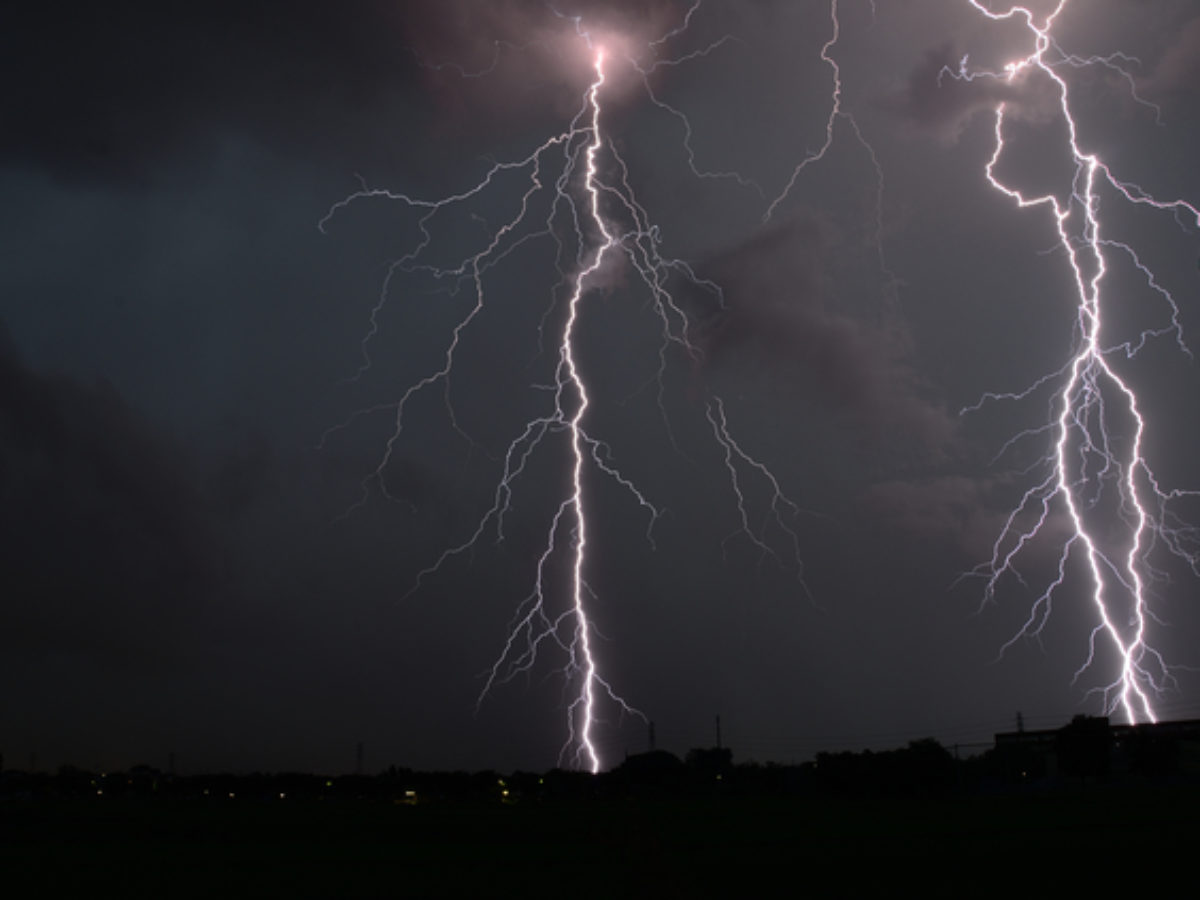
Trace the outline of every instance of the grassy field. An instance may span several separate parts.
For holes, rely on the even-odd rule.
[[[902,889],[923,896],[1077,895],[1094,890],[1104,897],[1126,887],[1144,894],[1176,872],[1191,877],[1200,791],[1159,787],[1014,796],[873,800],[720,797],[501,804],[392,805],[373,801],[258,801],[129,797],[7,800],[0,804],[0,867],[4,896],[313,897],[561,896],[565,897],[794,896],[870,897]]]

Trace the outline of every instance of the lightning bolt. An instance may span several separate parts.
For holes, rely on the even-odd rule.
[[[1038,638],[1049,619],[1054,598],[1069,578],[1068,562],[1076,555],[1084,560],[1095,621],[1075,681],[1096,665],[1103,646],[1115,653],[1116,671],[1107,684],[1089,690],[1101,695],[1106,714],[1121,713],[1131,722],[1156,721],[1155,702],[1175,682],[1170,665],[1152,644],[1151,582],[1166,577],[1151,565],[1148,553],[1160,544],[1200,575],[1200,535],[1173,511],[1179,500],[1196,492],[1161,487],[1145,455],[1146,422],[1135,389],[1114,362],[1132,358],[1153,338],[1171,335],[1185,352],[1177,305],[1130,244],[1106,237],[1101,210],[1108,200],[1149,207],[1200,227],[1198,209],[1183,200],[1160,201],[1137,185],[1119,178],[1099,155],[1082,147],[1068,81],[1069,71],[1100,65],[1121,75],[1136,102],[1150,105],[1137,94],[1125,54],[1083,58],[1064,52],[1055,33],[1070,0],[1061,0],[1041,19],[1028,7],[1016,5],[994,12],[978,0],[968,1],[986,20],[1022,24],[1029,37],[1029,52],[996,71],[971,69],[965,57],[957,70],[943,70],[943,76],[968,81],[987,78],[1017,91],[1035,81],[1047,87],[1065,131],[1065,151],[1073,162],[1071,181],[1059,194],[1028,194],[997,176],[1017,99],[1006,99],[994,106],[994,150],[984,169],[988,183],[1022,209],[1043,209],[1051,215],[1057,247],[1071,268],[1076,313],[1074,353],[1063,367],[1017,393],[990,393],[963,412],[976,410],[987,401],[1028,399],[1045,389],[1052,390],[1052,417],[1041,427],[1018,434],[1000,453],[1026,438],[1050,437],[1038,474],[1005,521],[989,560],[972,573],[985,578],[984,601],[993,599],[1006,575],[1021,579],[1016,564],[1037,537],[1049,538],[1049,522],[1057,509],[1065,512],[1068,534],[1061,544],[1056,574],[1038,595],[1022,628],[1001,648],[1001,654],[1023,637]],[[1103,287],[1115,258],[1128,260],[1169,309],[1169,324],[1119,344],[1105,344],[1106,314],[1113,303]]]
[[[597,686],[601,684],[591,646],[591,626],[584,602],[585,585],[583,574],[587,539],[582,476],[585,459],[582,426],[589,399],[575,356],[572,339],[577,327],[580,306],[588,279],[599,270],[614,241],[600,210],[600,188],[597,183],[597,156],[603,145],[600,123],[599,92],[604,83],[604,51],[597,50],[595,61],[596,78],[589,89],[588,104],[592,110],[591,129],[592,141],[587,145],[584,189],[588,197],[588,212],[600,235],[593,259],[578,275],[568,303],[568,313],[561,344],[561,355],[567,381],[577,394],[576,410],[568,419],[572,458],[571,495],[559,512],[568,507],[573,520],[575,536],[572,561],[571,610],[574,621],[575,640],[572,644],[572,665],[581,670],[581,692],[571,707],[572,724],[578,722],[578,746],[594,773],[600,769],[600,760],[592,740]],[[556,414],[562,416],[563,404],[561,396],[556,403]]]
[[[476,325],[488,305],[489,272],[529,242],[545,240],[554,244],[559,280],[541,320],[540,337],[561,313],[552,378],[531,388],[548,399],[545,413],[526,421],[506,448],[490,505],[465,540],[446,549],[417,575],[407,596],[422,588],[451,559],[470,552],[488,535],[503,543],[514,492],[523,477],[562,471],[541,458],[557,449],[566,457],[565,477],[536,563],[532,587],[511,619],[503,648],[484,678],[480,704],[495,687],[531,672],[545,650],[560,653],[567,731],[559,761],[595,772],[604,767],[596,731],[608,710],[640,716],[602,676],[592,604],[596,598],[586,579],[595,555],[589,516],[589,471],[616,485],[646,516],[648,541],[663,512],[615,464],[608,446],[589,432],[588,414],[593,400],[577,349],[588,295],[606,286],[608,275],[622,259],[639,278],[658,321],[660,347],[655,375],[664,428],[675,443],[665,403],[665,373],[676,355],[694,364],[701,355],[689,338],[690,318],[675,296],[681,283],[719,308],[725,302],[719,285],[698,276],[689,263],[662,255],[660,231],[633,192],[628,166],[604,130],[604,94],[611,65],[623,62],[639,73],[648,91],[654,69],[708,56],[728,38],[683,56],[647,63],[628,57],[618,58],[577,18],[554,13],[570,23],[591,54],[593,77],[569,126],[516,161],[493,163],[479,182],[461,192],[435,199],[366,186],[334,204],[319,224],[323,231],[350,205],[375,200],[396,203],[417,212],[418,241],[389,267],[371,313],[357,378],[372,368],[371,346],[379,333],[381,312],[404,280],[425,277],[452,297],[465,288],[473,302],[451,330],[439,366],[411,383],[394,401],[360,410],[325,434],[323,443],[365,416],[386,412],[394,423],[378,463],[362,482],[362,494],[350,511],[367,502],[374,490],[391,500],[384,475],[399,451],[408,407],[420,393],[440,388],[449,422],[473,449],[476,445],[455,415],[449,384],[466,331]],[[788,523],[799,511],[766,466],[743,449],[732,437],[720,398],[710,398],[707,415],[726,470],[740,526],[729,539],[739,534],[802,581],[798,537]],[[519,204],[503,223],[493,227],[479,249],[451,267],[430,260],[445,219],[484,197],[502,198],[506,182],[522,179]],[[738,473],[753,471],[770,486],[765,529],[753,529]],[[654,54],[684,33],[701,3],[692,3],[681,25],[647,45]],[[658,100],[650,91],[651,101],[686,122],[685,141],[694,176],[713,177],[697,168],[686,116]],[[479,73],[443,65],[467,78],[484,77],[497,66],[498,55]],[[569,573],[566,584],[556,583],[555,566],[565,556]]]

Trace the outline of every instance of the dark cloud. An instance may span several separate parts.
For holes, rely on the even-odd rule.
[[[977,76],[970,80],[957,77],[964,56],[949,43],[927,51],[909,76],[905,88],[882,101],[882,105],[899,113],[916,128],[934,133],[947,142],[954,142],[977,112],[994,110],[1001,102],[1005,104],[1010,114],[1027,121],[1043,122],[1054,112],[1056,99],[1053,88],[1048,79],[1035,73],[1021,75],[1011,82],[1002,78]]]
[[[1175,93],[1193,97],[1200,92],[1200,16],[1190,20],[1176,31],[1172,42],[1149,76],[1139,81],[1139,89],[1152,97]]]
[[[701,342],[707,365],[713,369],[743,365],[765,366],[777,376],[787,371],[790,388],[812,398],[816,405],[874,440],[897,448],[941,455],[951,440],[954,425],[911,364],[912,345],[904,325],[888,316],[866,319],[852,314],[848,304],[842,303],[824,268],[830,249],[827,236],[815,220],[797,220],[764,230],[745,243],[709,261],[705,269],[724,289],[727,306],[706,323]]]
[[[894,537],[898,535],[913,548],[935,546],[952,550],[965,567],[974,567],[990,558],[995,541],[1001,533],[1010,510],[997,495],[1006,480],[986,477],[958,475],[936,475],[932,476],[882,481],[868,487],[858,498],[858,512],[870,526]],[[1059,529],[1050,529],[1058,536]]]
[[[6,124],[0,143],[0,161],[46,168],[63,178],[139,181],[167,159],[209,151],[222,137],[244,132],[286,154],[334,153],[351,136],[362,138],[369,123],[356,121],[347,111],[375,112],[414,64],[389,3],[360,1],[351,12],[325,4],[270,2],[252,4],[204,3],[163,4],[130,0],[112,4],[27,3],[8,5],[0,32],[0,77],[21,88],[4,92],[0,113]],[[348,135],[344,129],[348,118],[355,127]]]
[[[87,386],[67,378],[36,374],[10,354],[0,359],[0,541],[5,547],[2,581],[6,585],[8,617],[1,641],[24,652],[43,642],[68,642],[82,652],[111,657],[115,647],[153,651],[179,637],[175,622],[193,615],[204,594],[218,582],[222,550],[205,507],[177,453],[151,433],[108,384]]]

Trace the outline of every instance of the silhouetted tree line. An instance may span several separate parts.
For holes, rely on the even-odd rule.
[[[1200,756],[1200,722],[1111,728],[1106,719],[1080,716],[1058,731],[999,734],[995,746],[982,754],[960,759],[932,738],[913,741],[903,748],[883,751],[822,752],[812,761],[797,765],[745,762],[735,765],[729,748],[695,748],[681,758],[662,749],[628,756],[618,767],[599,775],[556,769],[543,773],[423,772],[393,766],[378,775],[326,776],[302,773],[174,775],[141,764],[124,772],[98,773],[64,765],[55,774],[0,771],[0,797],[170,797],[209,802],[370,801],[404,804],[563,802],[604,798],[725,795],[768,796],[931,797],[1012,789],[1030,785],[1077,784],[1133,778],[1194,778],[1200,770],[1187,761]]]
[[[812,771],[814,785],[822,791],[841,794],[886,795],[945,795],[955,790],[959,783],[958,768],[953,755],[934,739],[924,739],[912,742],[905,748],[879,752],[865,751],[861,753],[819,753]]]

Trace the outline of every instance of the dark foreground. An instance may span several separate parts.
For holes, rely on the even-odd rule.
[[[887,896],[898,890],[919,896],[1111,896],[1126,889],[1147,895],[1194,882],[1200,791],[1196,786],[1158,783],[976,796],[874,798],[697,796],[410,805],[372,800],[121,797],[31,797],[0,801],[0,893],[8,897],[61,896],[170,897],[474,897]]]

